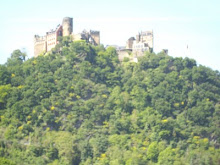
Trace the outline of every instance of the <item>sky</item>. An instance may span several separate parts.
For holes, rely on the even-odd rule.
[[[169,49],[169,56],[178,57],[188,57],[196,60],[199,65],[203,65],[211,68],[220,71],[220,53],[219,49],[220,31],[220,0],[128,0],[41,0],[0,0],[0,30],[1,34],[0,41],[0,64],[4,64],[15,49],[19,49],[27,53],[29,58],[33,57],[33,42],[35,34],[41,35],[45,35],[48,30],[56,28],[57,25],[62,23],[63,17],[73,17],[73,33],[78,33],[84,30],[100,30],[101,44],[108,45],[114,45],[125,46],[127,39],[142,31],[153,30],[154,34],[154,51],[157,53],[164,49]]]

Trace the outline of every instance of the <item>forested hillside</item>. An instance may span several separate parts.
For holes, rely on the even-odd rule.
[[[220,73],[203,66],[197,66],[196,61],[188,58],[174,58],[162,53],[157,54],[149,53],[139,59],[139,63],[127,62],[119,62],[116,50],[111,47],[105,50],[103,46],[92,46],[83,41],[70,42],[68,38],[60,38],[60,42],[51,53],[34,58],[25,60],[25,54],[19,50],[15,50],[5,65],[0,65],[0,164],[9,165],[137,165],[155,164],[162,165],[220,165]]]

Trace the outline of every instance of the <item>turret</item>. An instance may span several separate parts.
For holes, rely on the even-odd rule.
[[[73,18],[68,17],[64,17],[66,18],[63,18],[62,27],[63,25],[63,36],[68,36],[72,34],[73,30]]]

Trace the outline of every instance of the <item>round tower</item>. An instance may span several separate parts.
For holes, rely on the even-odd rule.
[[[63,36],[68,36],[72,34],[73,30],[73,18],[67,17],[63,18],[62,26],[63,28]]]

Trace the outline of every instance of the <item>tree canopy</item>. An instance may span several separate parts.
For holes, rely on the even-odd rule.
[[[0,164],[17,165],[31,164],[36,165],[120,165],[173,164],[178,165],[193,164],[219,164],[220,160],[220,76],[219,72],[201,65],[197,66],[196,61],[188,58],[174,58],[163,53],[158,54],[146,52],[144,56],[139,58],[138,63],[134,63],[127,60],[119,62],[116,50],[111,47],[106,49],[102,46],[93,46],[83,41],[72,42],[67,38],[59,38],[60,43],[50,52],[45,55],[41,55],[36,58],[31,58],[25,61],[25,54],[19,50],[15,50],[5,65],[0,65]]]

